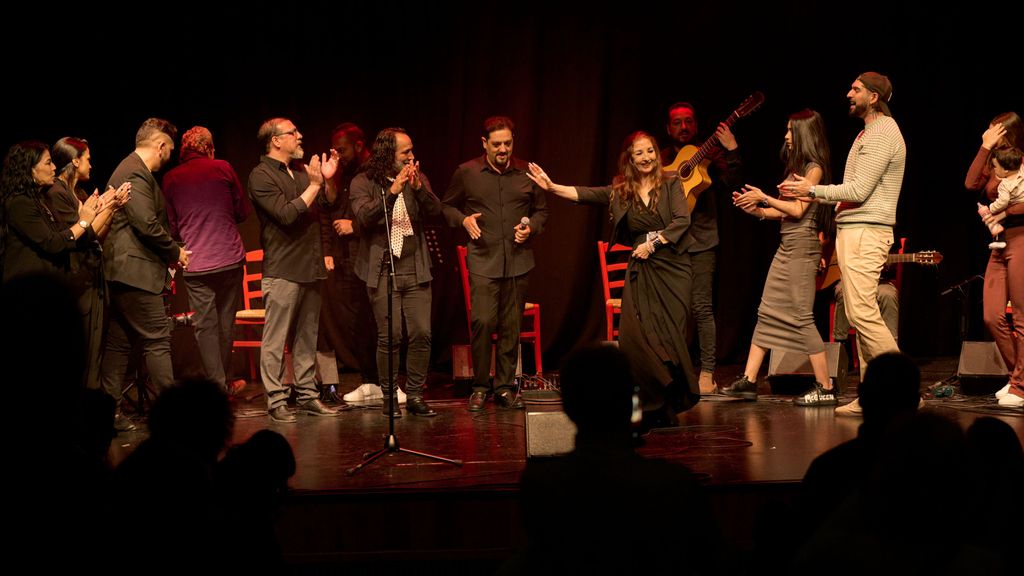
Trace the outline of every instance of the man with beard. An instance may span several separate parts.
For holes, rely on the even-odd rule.
[[[288,337],[292,332],[291,350],[300,412],[315,416],[336,416],[338,412],[324,406],[319,399],[314,377],[317,336],[321,302],[319,282],[327,276],[320,241],[316,203],[323,209],[331,209],[336,201],[337,191],[332,180],[338,166],[338,154],[332,151],[331,159],[314,155],[309,165],[303,165],[302,134],[289,119],[273,118],[261,124],[257,137],[267,152],[249,175],[248,192],[260,221],[260,239],[264,250],[263,273],[261,286],[266,313],[261,349],[261,376],[267,396],[270,419],[280,422],[296,422],[296,417],[287,410],[288,390],[282,382],[284,374],[284,352]]]
[[[121,162],[111,176],[108,185],[117,188],[127,181],[131,184],[131,197],[121,210],[115,212],[109,233],[104,243],[103,260],[110,301],[110,315],[105,348],[100,371],[101,389],[116,391],[120,395],[131,351],[136,345],[141,345],[149,375],[158,393],[170,387],[174,380],[171,356],[171,331],[161,294],[171,286],[168,264],[178,263],[188,268],[190,252],[176,244],[171,235],[164,196],[153,174],[167,163],[173,150],[177,129],[169,121],[151,117],[143,123],[136,134],[136,149]],[[119,429],[130,429],[131,425],[119,420]]]
[[[898,352],[898,345],[883,320],[877,300],[878,282],[892,244],[896,212],[906,162],[906,148],[900,129],[891,116],[888,104],[892,94],[892,84],[886,76],[873,72],[865,72],[854,81],[848,94],[850,115],[862,119],[865,127],[855,140],[848,156],[842,184],[812,186],[806,179],[796,175],[778,186],[786,196],[814,199],[836,205],[836,255],[842,278],[843,294],[847,317],[857,333],[857,344],[862,380],[867,366],[875,357],[888,352]],[[837,414],[860,416],[860,403],[856,400],[835,410]]]
[[[370,153],[363,130],[355,124],[346,122],[334,128],[331,138],[332,147],[339,154],[339,169],[335,177],[339,201],[333,211],[322,211],[320,215],[321,238],[328,275],[325,282],[318,349],[336,356],[349,366],[358,365],[362,385],[342,397],[346,402],[364,402],[381,398],[375,353],[376,341],[364,336],[376,331],[365,283],[356,276],[354,268],[361,230],[356,221],[350,200],[350,184],[369,158]],[[326,389],[322,393],[322,398],[334,395]],[[399,390],[399,400],[404,402],[405,398]]]
[[[377,366],[382,389],[384,414],[389,415],[391,408],[390,397],[396,385],[403,322],[408,333],[406,390],[408,411],[415,416],[431,417],[437,414],[422,398],[430,358],[431,336],[431,263],[423,227],[425,218],[440,215],[441,207],[425,175],[421,174],[413,152],[413,142],[402,128],[387,128],[378,133],[364,171],[352,180],[350,198],[352,210],[361,231],[355,273],[365,283],[377,325]],[[391,302],[392,319],[388,314],[388,276],[394,266]],[[395,401],[393,416],[401,417],[401,411]],[[394,370],[388,372],[389,356]]]
[[[469,269],[471,309],[471,343],[474,375],[473,388],[468,407],[469,411],[483,411],[486,400],[491,359],[491,334],[497,333],[494,385],[494,403],[504,408],[521,409],[524,405],[521,398],[513,395],[512,387],[529,273],[534,267],[531,238],[542,232],[547,218],[546,195],[527,177],[527,163],[512,157],[514,124],[508,117],[496,116],[485,120],[481,140],[484,154],[457,167],[443,202],[445,218],[451,226],[462,226],[469,233],[467,264]]]
[[[719,189],[728,193],[739,188],[744,184],[741,172],[741,163],[736,139],[728,126],[721,123],[714,134],[723,148],[715,147],[708,155],[711,185],[699,195],[692,211],[689,232],[694,240],[689,249],[693,271],[693,282],[690,302],[697,329],[700,346],[700,390],[702,394],[710,394],[715,388],[713,374],[716,362],[716,329],[713,306],[713,278],[716,262],[715,250],[719,242],[717,223],[717,197]],[[669,107],[667,130],[672,144],[661,151],[663,165],[670,165],[683,147],[693,144],[698,130],[694,107],[686,102],[678,102]]]

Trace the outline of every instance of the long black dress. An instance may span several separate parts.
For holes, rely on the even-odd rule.
[[[670,244],[660,248],[646,260],[630,258],[622,300],[622,312],[619,329],[619,347],[627,356],[632,364],[640,391],[641,408],[649,412],[667,408],[674,412],[681,412],[694,406],[700,399],[699,386],[686,343],[686,329],[690,313],[692,270],[686,247],[692,240],[688,234],[689,214],[678,178],[671,178],[664,181],[658,195],[657,206],[649,206],[645,209],[633,206],[623,207],[613,187],[591,188],[577,187],[580,203],[605,203],[610,205],[613,223],[612,241],[635,247],[646,240],[647,232],[660,231]]]

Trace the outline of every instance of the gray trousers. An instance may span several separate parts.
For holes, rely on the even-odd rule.
[[[713,372],[716,364],[716,328],[713,305],[713,280],[716,263],[715,249],[711,249],[690,254],[693,272],[693,282],[691,290],[691,308],[696,325],[700,349],[700,370],[706,372]]]
[[[315,382],[315,366],[318,325],[321,303],[319,282],[297,283],[283,279],[263,276],[261,283],[266,314],[261,345],[261,357],[260,364],[262,381],[266,392],[269,410],[285,405],[288,398],[288,391],[283,382],[285,370],[284,361],[284,350],[291,333],[291,349],[298,401],[302,403],[319,398]]]

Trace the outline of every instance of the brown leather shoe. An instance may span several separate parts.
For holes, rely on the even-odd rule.
[[[469,398],[468,411],[473,412],[485,411],[486,396],[486,392],[473,392]]]
[[[299,406],[298,410],[303,413],[315,416],[322,416],[331,417],[336,416],[340,413],[335,410],[328,408],[317,398],[306,402]]]
[[[296,416],[289,411],[286,406],[282,405],[268,411],[271,419],[276,422],[284,422],[289,423],[298,421],[297,420]]]
[[[435,417],[437,414],[425,401],[422,397],[410,397],[407,398],[406,409],[411,415],[426,417]]]

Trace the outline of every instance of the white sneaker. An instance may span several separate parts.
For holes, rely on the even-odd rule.
[[[1018,396],[1014,394],[1009,394],[1009,393],[1004,396],[998,401],[998,405],[1003,407],[1020,408],[1024,407],[1024,397]]]
[[[988,248],[991,250],[998,250],[1006,248],[1006,242],[1002,241],[994,241],[988,244]]]
[[[852,402],[836,408],[834,413],[838,416],[843,416],[862,417],[862,409],[857,398],[852,401]]]
[[[1009,382],[1007,384],[995,393],[996,400],[999,400],[1009,394],[1010,386]]]
[[[344,395],[343,398],[346,402],[369,402],[375,400],[380,400],[383,396],[380,386],[372,383],[364,383],[351,392]]]

